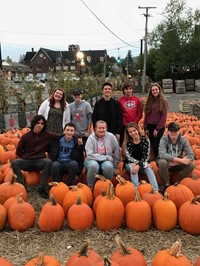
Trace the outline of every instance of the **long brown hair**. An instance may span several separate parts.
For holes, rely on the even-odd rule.
[[[162,87],[157,83],[154,83],[150,85],[147,96],[146,102],[144,108],[144,113],[149,113],[152,109],[152,105],[155,101],[156,102],[157,108],[157,110],[163,113],[165,111],[165,107],[166,99],[164,95]],[[158,97],[156,98],[153,96],[152,91],[152,87],[154,87],[154,86],[158,87],[159,91]]]
[[[55,104],[55,100],[54,96],[55,92],[59,90],[60,91],[62,91],[63,95],[60,101],[60,103],[62,111],[64,111],[64,110],[66,106],[65,94],[64,90],[60,88],[56,88],[53,92],[49,100],[50,102],[50,107],[51,107],[53,108]]]
[[[138,124],[134,122],[130,122],[130,124],[129,122],[125,129],[125,131],[123,143],[121,149],[122,160],[123,159],[125,159],[125,151],[127,147],[127,143],[131,140],[131,138],[128,131],[129,128],[135,128],[138,132],[141,137],[141,134],[139,130]]]

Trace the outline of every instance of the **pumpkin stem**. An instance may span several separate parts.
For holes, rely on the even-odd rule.
[[[114,187],[112,183],[109,183],[108,189],[107,192],[106,197],[111,200],[114,199]]]
[[[120,185],[124,185],[128,182],[120,175],[117,175],[116,178],[116,179],[119,183]]]
[[[50,200],[53,206],[56,206],[57,204],[57,203],[53,194],[50,195]]]
[[[192,174],[192,180],[197,180],[197,178],[196,174]]]
[[[192,204],[197,204],[197,201],[200,197],[200,195],[195,196],[192,200],[191,203]]]
[[[112,266],[109,260],[107,259],[109,258],[104,258],[104,266]]]
[[[35,265],[38,266],[44,266],[44,256],[45,256],[44,252],[40,252],[38,256],[37,261]]]
[[[81,255],[82,256],[88,257],[88,251],[89,247],[87,242],[86,244],[83,245],[79,253],[78,252],[80,258]]]
[[[140,183],[141,184],[146,184],[147,182],[145,180],[141,180]]]
[[[128,250],[128,249],[122,241],[120,237],[118,236],[120,235],[116,235],[115,240],[117,244],[122,250],[122,256],[129,254],[131,254],[130,250]]]
[[[76,191],[80,188],[77,186],[73,185],[68,187],[73,191]]]
[[[140,194],[139,193],[137,189],[135,187],[134,191],[135,199],[136,202],[140,202],[141,200]]]
[[[169,199],[169,194],[170,193],[166,192],[165,191],[163,199],[164,201],[168,201]]]
[[[51,186],[58,186],[59,184],[59,182],[58,182],[52,181],[54,182],[49,182],[48,185]]]
[[[95,178],[100,179],[98,180],[106,181],[106,179],[103,175],[95,174]]]
[[[171,247],[169,250],[169,253],[173,256],[177,257],[177,258],[181,256],[182,256],[181,251],[181,247],[182,245],[180,241],[176,241]]]
[[[77,199],[76,205],[82,205],[82,201],[80,195],[79,196],[78,194]]]
[[[17,176],[14,174],[11,179],[10,184],[13,185],[14,184],[16,179],[17,179]]]

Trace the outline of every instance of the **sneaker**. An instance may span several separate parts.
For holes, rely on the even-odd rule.
[[[38,192],[41,198],[48,199],[49,197],[49,196],[44,187],[38,187]]]

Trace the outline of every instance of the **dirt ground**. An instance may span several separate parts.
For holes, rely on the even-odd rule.
[[[88,240],[91,247],[97,251],[103,257],[109,257],[118,248],[114,239],[117,233],[126,245],[137,249],[142,252],[145,257],[148,266],[151,265],[153,257],[159,250],[168,248],[177,240],[181,240],[182,244],[182,254],[188,257],[188,258],[192,263],[200,254],[200,236],[193,236],[183,232],[177,225],[176,229],[170,232],[160,232],[152,226],[149,231],[142,233],[138,233],[127,229],[125,226],[119,230],[117,230],[110,232],[101,232],[95,225],[90,229],[83,232],[79,232],[73,231],[67,227],[67,222],[61,231],[53,233],[42,233],[37,226],[37,219],[35,225],[32,229],[25,232],[20,232],[12,231],[7,226],[4,231],[0,232],[0,256],[7,258],[16,266],[22,266],[29,260],[34,257],[37,257],[38,253],[42,251],[47,255],[53,256],[59,260],[62,266],[65,266],[65,264],[70,255],[81,248],[84,242]],[[28,200],[34,207],[37,213],[37,218],[41,209],[46,200],[40,198],[35,189],[36,188],[31,188],[31,190],[28,194]]]

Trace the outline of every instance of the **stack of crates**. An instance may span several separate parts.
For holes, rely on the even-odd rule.
[[[162,79],[162,86],[164,93],[172,93],[173,91],[173,80],[171,79]]]
[[[177,80],[175,81],[176,89],[175,87],[176,91],[177,94],[186,93],[186,91],[185,80]]]
[[[193,79],[185,79],[186,92],[187,91],[194,91],[195,89],[195,80]]]

